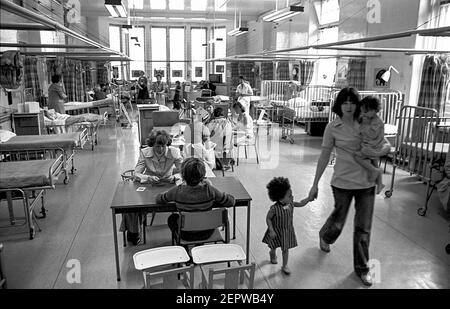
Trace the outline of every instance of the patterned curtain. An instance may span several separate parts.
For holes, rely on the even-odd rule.
[[[97,62],[97,82],[100,86],[102,84],[106,84],[109,82],[108,75],[108,71],[106,67],[104,65],[106,64],[103,62]]]
[[[33,93],[33,99],[38,102],[40,101],[41,94],[41,90],[39,82],[38,74],[37,69],[37,61],[38,61],[37,57],[31,56],[27,56],[25,57],[24,66],[24,87],[32,89]]]
[[[279,61],[277,65],[277,80],[290,80],[289,63],[288,61]]]
[[[347,76],[348,86],[351,87],[355,88],[359,90],[364,90],[365,88],[365,78],[366,64],[366,60],[364,59],[350,59],[348,65],[348,72]]]
[[[273,72],[273,62],[262,62],[261,69],[261,79],[264,80],[272,80],[274,79]]]
[[[85,84],[87,88],[91,88],[95,85],[92,84],[92,71],[90,63],[84,63],[83,67],[85,72]]]
[[[83,101],[85,85],[84,86],[82,75],[82,66],[81,61],[69,60],[65,60],[65,68],[63,73],[64,75],[64,84],[67,96],[69,101],[79,101],[77,102]]]
[[[418,102],[418,106],[423,107],[436,109],[441,115],[444,109],[445,100],[447,96],[448,87],[450,80],[450,56],[443,56],[427,56],[424,61],[422,75],[419,97]]]
[[[59,57],[52,59],[46,59],[47,69],[48,82],[50,85],[51,81],[51,77],[55,75],[58,75],[63,76],[64,58],[63,57]]]
[[[302,87],[307,87],[311,82],[313,75],[315,62],[311,61],[303,60],[304,61],[300,61],[299,68],[299,81]]]

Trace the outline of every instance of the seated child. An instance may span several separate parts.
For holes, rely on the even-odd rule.
[[[307,198],[299,202],[294,202],[291,188],[288,178],[276,177],[271,180],[267,186],[269,198],[275,203],[270,208],[266,218],[268,228],[263,238],[262,242],[267,244],[269,247],[270,260],[272,264],[277,264],[276,249],[281,246],[283,263],[281,269],[286,275],[291,274],[287,264],[288,264],[289,249],[297,246],[297,242],[293,222],[293,207],[304,207],[310,200]]]
[[[207,211],[211,210],[213,206],[228,207],[234,206],[235,202],[234,197],[229,194],[220,191],[216,188],[207,180],[205,180],[205,165],[200,159],[191,157],[186,159],[183,163],[181,169],[181,173],[184,183],[173,188],[162,194],[156,195],[156,203],[166,203],[175,201],[178,211],[192,212],[199,211]],[[189,241],[208,239],[213,234],[214,230],[206,230],[202,231],[184,232],[179,236],[184,240]],[[168,221],[168,225],[172,232],[177,231],[179,222],[179,214],[175,213],[169,216]]]
[[[362,138],[361,151],[354,154],[354,158],[358,163],[369,171],[370,175],[369,177],[370,181],[376,181],[377,187],[377,195],[381,192],[385,186],[382,182],[382,171],[378,168],[380,157],[387,155],[390,151],[391,146],[384,136],[384,124],[380,117],[376,114],[381,110],[381,104],[378,98],[371,96],[367,96],[361,102],[361,114],[362,116],[360,129]]]

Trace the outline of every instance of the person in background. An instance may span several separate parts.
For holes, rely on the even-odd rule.
[[[211,210],[213,206],[224,207],[233,207],[236,201],[232,195],[220,191],[212,185],[209,181],[205,179],[206,172],[204,163],[199,158],[188,158],[182,163],[181,173],[184,183],[171,189],[165,193],[156,195],[156,202],[163,204],[171,202],[175,202],[178,211],[192,212],[207,211]],[[180,236],[183,240],[190,241],[204,240],[209,238],[213,234],[214,230],[203,230],[199,231],[183,231]],[[179,214],[175,213],[169,216],[168,221],[168,225],[172,233],[178,229],[180,219]]]
[[[157,81],[152,83],[152,87],[151,90],[154,95],[155,95],[158,102],[158,104],[164,104],[165,106],[165,96],[167,93],[168,92],[166,84],[162,81],[162,77],[161,74],[158,74],[154,77],[156,77]]]
[[[52,83],[49,87],[48,92],[48,108],[50,109],[54,109],[56,113],[65,114],[64,100],[66,100],[68,96],[64,93],[63,88],[60,84],[61,76],[59,75],[55,75],[53,76],[52,77]]]
[[[141,71],[140,76],[138,79],[136,86],[138,91],[137,98],[137,102],[141,103],[142,102],[149,99],[148,84],[148,80],[146,76],[144,71]]]
[[[152,131],[147,141],[148,147],[141,149],[139,158],[134,171],[134,180],[144,184],[148,183],[152,184],[169,183],[175,183],[176,179],[173,173],[181,171],[181,164],[183,160],[179,149],[171,146],[171,139],[169,135],[166,131]],[[127,240],[136,245],[140,242],[140,228],[142,220],[141,214],[137,213],[132,213],[128,214],[124,214],[120,229],[120,231],[127,231]]]
[[[239,145],[254,138],[253,125],[253,120],[249,114],[248,111],[241,101],[233,103],[233,108],[238,117],[233,129],[236,131],[236,135],[235,146]]]
[[[249,83],[247,82],[243,76],[239,76],[239,83],[236,89],[236,97],[237,101],[240,101],[244,106],[246,110],[250,112],[250,104],[251,104],[249,96],[253,96],[253,90]]]
[[[215,149],[216,162],[219,161],[224,158],[231,158],[232,142],[232,125],[230,121],[223,115],[223,109],[220,107],[216,107],[214,110],[213,118],[207,125],[211,135],[210,139],[212,143],[216,144]],[[231,167],[228,160],[224,160],[223,168],[226,170]],[[220,164],[215,164],[218,166]]]
[[[106,99],[107,96],[105,92],[103,92],[100,85],[96,85],[98,86],[95,86],[93,90],[94,90],[94,94],[93,98],[96,102],[96,100],[101,100]]]
[[[181,98],[181,85],[179,81],[176,81],[175,84],[175,92],[173,100],[173,109],[177,109],[177,110],[181,109],[181,102],[180,104]]]

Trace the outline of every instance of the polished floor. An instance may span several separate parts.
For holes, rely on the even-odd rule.
[[[86,149],[77,152],[75,162],[77,170],[68,185],[58,184],[55,190],[48,191],[46,196],[47,218],[38,220],[42,232],[37,233],[35,240],[29,240],[25,229],[0,229],[0,240],[4,245],[4,260],[9,288],[142,288],[142,275],[133,268],[132,257],[134,252],[151,247],[170,245],[170,235],[166,224],[166,215],[158,214],[153,227],[148,230],[147,245],[123,248],[120,241],[119,247],[122,275],[122,282],[116,282],[110,204],[121,172],[134,167],[138,155],[137,126],[130,129],[119,127],[113,122],[100,130],[100,143],[94,151]],[[274,176],[284,176],[290,178],[295,198],[301,199],[306,195],[313,180],[316,164],[320,151],[320,138],[307,136],[300,127],[296,132],[294,145],[285,142],[275,143],[279,138],[277,129],[268,137],[261,132],[260,141],[262,146],[260,150],[261,164],[257,165],[254,156],[242,160],[234,172],[226,175],[238,177],[252,197],[250,260],[256,263],[255,288],[365,288],[353,273],[352,260],[352,209],[342,234],[328,255],[318,249],[318,232],[333,207],[333,200],[329,183],[333,168],[327,168],[320,185],[319,198],[305,207],[295,210],[294,223],[299,245],[290,251],[289,265],[293,273],[289,276],[283,275],[279,265],[270,265],[267,247],[261,240],[266,229],[265,216],[270,205],[264,185]],[[450,288],[450,257],[444,250],[446,244],[450,242],[449,217],[443,210],[436,195],[432,197],[427,215],[421,218],[415,211],[423,204],[426,186],[408,174],[399,172],[392,198],[386,199],[381,195],[377,197],[372,230],[370,254],[378,270],[377,283],[371,288]],[[245,209],[239,209],[237,217],[237,239],[232,242],[245,246],[246,216]],[[67,279],[73,266],[73,260],[79,260],[81,268],[81,283],[70,284]],[[0,219],[4,223],[7,217],[5,203],[1,202]],[[390,184],[390,165],[384,179],[386,184]]]

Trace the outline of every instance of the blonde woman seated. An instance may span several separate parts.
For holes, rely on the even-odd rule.
[[[167,183],[175,183],[177,179],[174,174],[181,171],[181,165],[183,160],[179,149],[171,146],[171,139],[169,135],[166,131],[152,131],[148,139],[147,144],[149,147],[141,149],[139,158],[134,171],[135,181],[145,184],[151,184],[155,185]],[[140,241],[139,228],[142,219],[140,213],[131,213],[129,214],[124,214],[120,230],[127,231],[127,239],[136,246]]]
[[[233,104],[233,108],[237,116],[237,120],[235,124],[233,129],[235,132],[235,140],[234,145],[237,146],[250,141],[254,140],[253,124],[253,120],[245,106],[240,102],[238,101]]]

